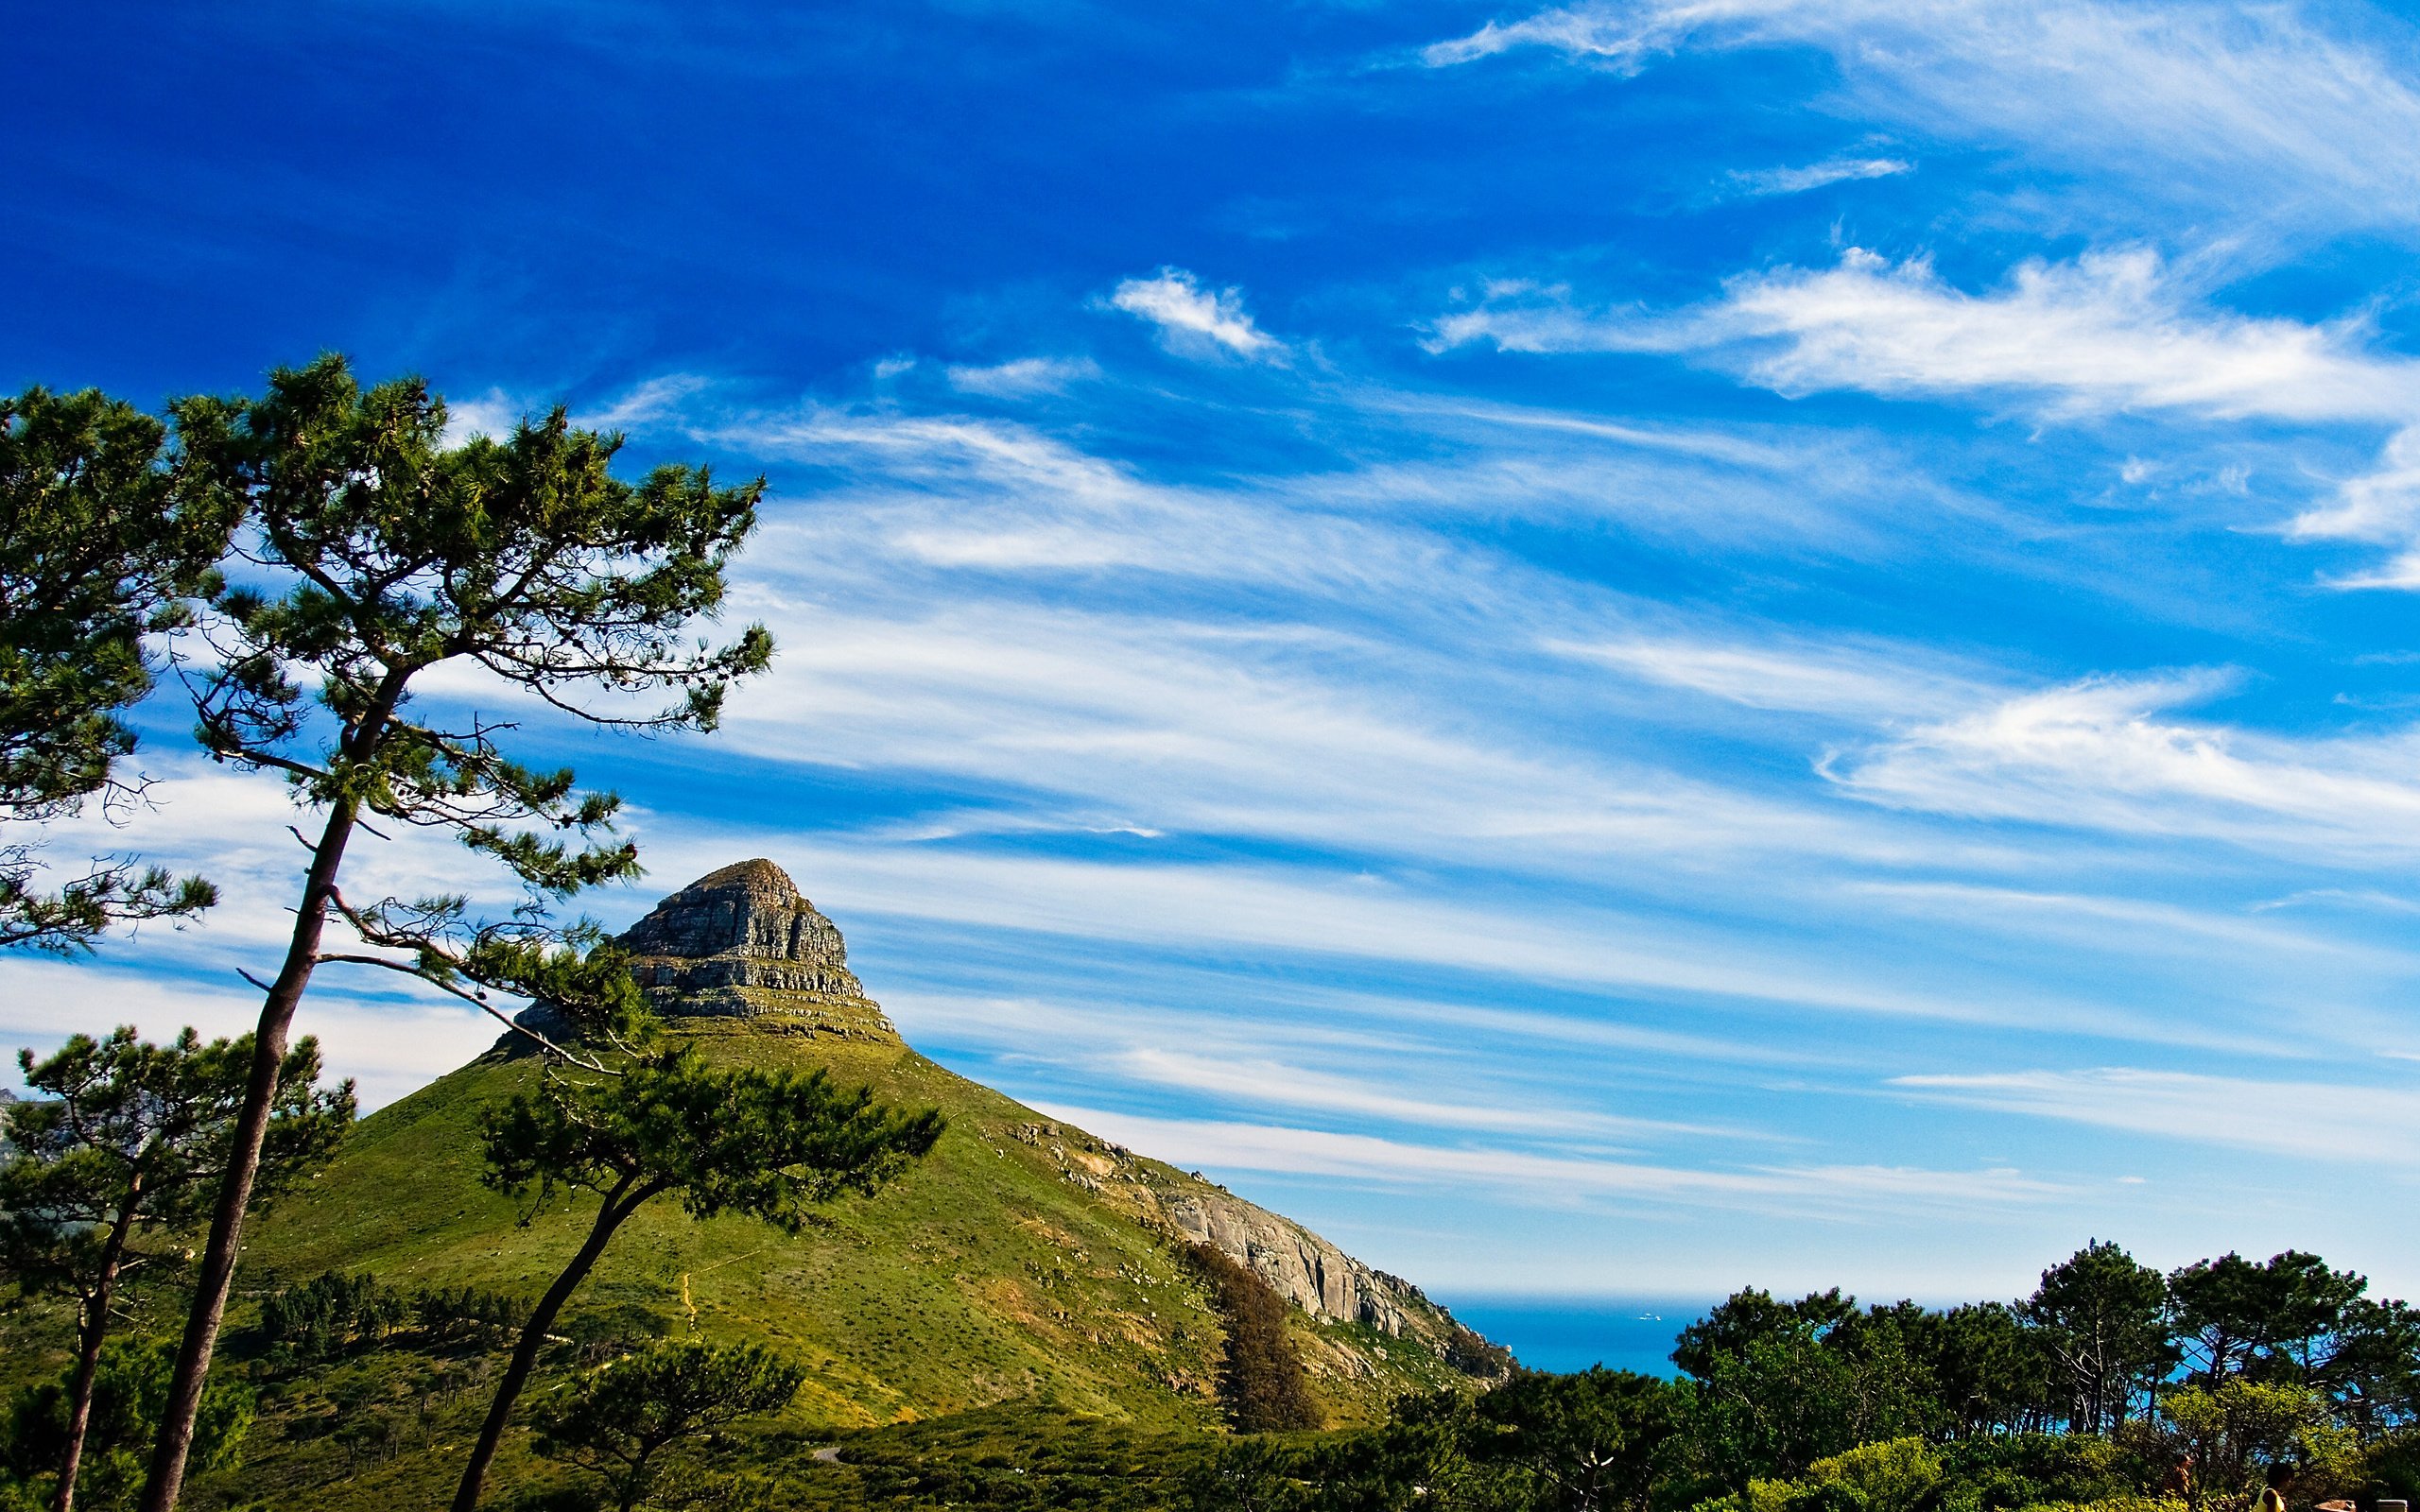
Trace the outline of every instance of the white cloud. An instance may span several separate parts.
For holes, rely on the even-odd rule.
[[[1504,350],[1541,352],[1588,351],[1714,353],[1755,382],[1789,394],[1847,387],[1888,396],[2031,394],[2058,412],[2176,408],[2216,417],[2263,416],[2300,421],[2401,421],[2420,413],[2420,364],[2360,352],[2356,327],[2247,317],[2192,305],[2149,249],[2088,253],[2072,262],[2021,264],[2003,289],[1976,296],[1951,286],[1922,258],[1897,264],[1854,248],[1830,270],[1785,269],[1733,280],[1721,301],[1673,316],[1599,314],[1577,309],[1561,291],[1516,284],[1478,308],[1443,318],[1435,326],[1440,347],[1485,339]]]
[[[1150,277],[1131,278],[1120,283],[1109,297],[1110,305],[1157,325],[1172,345],[1195,351],[1221,350],[1249,359],[1283,360],[1284,345],[1259,329],[1243,308],[1240,290],[1231,287],[1220,290],[1205,289],[1194,273],[1166,266]]]
[[[1430,44],[1421,51],[1421,61],[1432,68],[1451,67],[1530,47],[1545,48],[1619,72],[1633,72],[1649,57],[1674,47],[1698,26],[1740,11],[1737,6],[1698,5],[1626,8],[1618,11],[1601,5],[1550,8],[1515,22],[1490,21],[1474,33]]]
[[[2300,540],[2340,540],[2395,544],[2402,548],[2379,568],[2333,579],[2333,587],[2420,590],[2420,425],[2404,428],[2389,440],[2374,471],[2340,483],[2333,503],[2305,510],[2290,522],[2287,533]]]
[[[1838,106],[1925,131],[2008,144],[2070,166],[2080,177],[2126,182],[2133,198],[2116,208],[2129,215],[2141,196],[2223,209],[2230,221],[2408,227],[2420,220],[2420,90],[2389,52],[2325,30],[2325,12],[2296,7],[2079,0],[1602,0],[1546,9],[1431,45],[1420,57],[1430,67],[1452,67],[1523,49],[1546,49],[1585,65],[1628,74],[1680,47],[1804,45],[1829,52],[1842,75]]]
[[[1847,1217],[1876,1210],[1996,1208],[2055,1199],[2063,1189],[2009,1169],[1952,1171],[1875,1165],[1761,1166],[1726,1170],[1688,1168],[1477,1147],[1420,1144],[1371,1136],[1244,1123],[1167,1119],[1043,1103],[1038,1109],[1170,1163],[1216,1170],[1321,1175],[1362,1181],[1461,1189],[1480,1185],[1562,1206],[1577,1199],[1613,1197]]]
[[[1888,158],[1837,158],[1803,166],[1733,171],[1726,180],[1736,192],[1757,198],[1803,193],[1838,183],[1895,176],[1910,172],[1915,164],[1904,160]]]
[[[953,388],[994,398],[1020,398],[1038,394],[1062,392],[1076,382],[1099,376],[1098,366],[1088,358],[1036,357],[1017,359],[991,366],[953,365],[946,369],[946,376]]]
[[[2171,1140],[2248,1149],[2290,1157],[2399,1166],[2420,1165],[2420,1094],[2406,1089],[2306,1082],[2264,1081],[2130,1068],[1904,1076],[1890,1084],[1944,1102],[2079,1123]]]
[[[447,446],[459,446],[477,435],[499,440],[510,437],[526,412],[526,407],[500,390],[493,387],[484,395],[473,398],[446,398],[447,420],[441,441]]]
[[[1728,1133],[1708,1126],[1617,1117],[1592,1110],[1550,1106],[1499,1107],[1417,1096],[1363,1079],[1296,1066],[1261,1057],[1228,1055],[1210,1057],[1160,1047],[1137,1046],[1111,1057],[1109,1068],[1132,1080],[1209,1093],[1237,1101],[1375,1118],[1394,1123],[1441,1129],[1462,1129],[1560,1137],[1566,1141],[1655,1135]]]
[[[2259,849],[2354,859],[2409,855],[2420,846],[2420,732],[2401,731],[2382,737],[2293,740],[2165,716],[2166,711],[2205,700],[2235,683],[2229,673],[2206,671],[2159,677],[2094,679],[2009,698],[1826,763],[1825,774],[1850,794],[1879,803],[1972,818],[1992,818],[2152,835],[2210,838]]]
[[[1811,713],[1878,722],[1949,713],[1971,705],[1986,686],[1909,651],[1843,645],[1783,646],[1724,643],[1675,636],[1643,636],[1595,643],[1551,642],[1548,648],[1560,654],[1598,662],[1659,685],[1691,691],[1754,709]]]

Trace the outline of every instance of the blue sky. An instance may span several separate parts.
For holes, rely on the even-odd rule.
[[[845,929],[862,975],[917,1044],[968,1074],[1267,1201],[1444,1295],[1708,1296],[1746,1282],[1936,1297],[2009,1294],[2092,1235],[2159,1263],[2297,1245],[2418,1292],[2420,884],[2420,32],[2373,9],[1875,0],[1644,0],[1536,10],[1467,4],[724,6],[354,4],[45,8],[14,22],[0,111],[11,146],[0,384],[96,385],[149,404],[340,349],[369,372],[426,374],[468,434],[556,402],[629,435],[631,461],[703,458],[772,488],[734,597],[784,648],[713,739],[636,743],[532,720],[529,744],[626,794],[654,875],[589,905],[613,923],[715,864],[770,855]],[[0,1029],[26,1044],[121,1019],[233,1030],[251,1011],[233,971],[273,955],[294,868],[276,784],[198,765],[166,706],[144,713],[163,806],[119,841],[210,867],[231,897],[205,927],[112,946],[96,962],[0,961]],[[324,973],[309,1015],[334,1063],[385,1100],[458,1063],[488,1036],[452,1006]],[[456,856],[404,842],[363,850],[358,887],[461,885]]]

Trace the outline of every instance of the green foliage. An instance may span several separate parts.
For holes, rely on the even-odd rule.
[[[27,1087],[47,1097],[18,1108],[8,1130],[17,1155],[0,1169],[0,1258],[23,1294],[46,1293],[73,1297],[78,1315],[78,1353],[55,1470],[71,1499],[83,1475],[86,1407],[94,1398],[105,1334],[135,1287],[177,1268],[184,1256],[174,1241],[201,1218],[233,1155],[237,1116],[246,1099],[254,1049],[249,1038],[203,1043],[190,1027],[165,1048],[140,1041],[130,1026],[100,1041],[78,1034],[41,1064],[24,1051],[19,1061]],[[252,1188],[254,1203],[266,1202],[304,1170],[325,1160],[354,1116],[352,1082],[321,1091],[317,1043],[306,1038],[281,1060],[262,1152],[262,1179]]]
[[[502,754],[493,723],[443,729],[410,717],[411,679],[441,663],[462,662],[585,719],[647,728],[712,728],[730,681],[765,666],[772,646],[760,627],[717,650],[692,644],[689,624],[721,606],[725,561],[752,528],[761,482],[717,489],[705,470],[666,465],[632,485],[609,471],[620,439],[570,427],[562,408],[503,439],[444,445],[445,405],[414,378],[362,389],[340,356],[278,370],[259,401],[191,399],[177,405],[180,438],[194,464],[250,507],[238,551],[277,587],[236,586],[216,596],[219,664],[201,692],[199,737],[214,756],[282,771],[316,804],[350,803],[395,819],[447,829],[541,891],[560,895],[631,872],[636,854],[629,845],[597,840],[575,848],[520,824],[592,836],[609,833],[617,799],[576,791],[569,771],[526,768]],[[677,702],[655,712],[622,701],[652,690],[671,690]],[[606,696],[604,707],[572,702],[580,687]]]
[[[257,1332],[268,1359],[277,1369],[295,1370],[388,1343],[401,1334],[431,1348],[464,1342],[493,1344],[509,1337],[527,1322],[528,1304],[510,1296],[472,1287],[389,1288],[372,1276],[329,1272],[301,1284],[272,1288],[261,1299]]]
[[[36,1097],[11,1109],[8,1134],[16,1157],[0,1168],[0,1223],[9,1272],[24,1285],[80,1291],[113,1231],[124,1246],[121,1270],[164,1258],[143,1246],[146,1236],[179,1233],[201,1218],[227,1162],[233,1122],[243,1103],[253,1049],[251,1036],[203,1042],[191,1027],[164,1047],[142,1041],[129,1025],[101,1040],[78,1034],[40,1063],[29,1050],[19,1054],[20,1074]],[[353,1083],[322,1090],[317,1041],[306,1037],[282,1061],[254,1201],[266,1202],[332,1154],[354,1117]]]
[[[590,1371],[539,1411],[536,1447],[541,1454],[586,1469],[606,1482],[609,1504],[627,1512],[642,1505],[687,1506],[698,1501],[684,1487],[701,1478],[699,1467],[668,1465],[665,1452],[786,1406],[797,1394],[806,1375],[802,1367],[756,1346],[718,1348],[693,1341],[659,1345]],[[682,1485],[666,1486],[667,1474]]]
[[[165,1399],[175,1352],[171,1340],[112,1340],[100,1354],[77,1497],[78,1505],[97,1512],[130,1505],[142,1482],[146,1452]],[[5,1452],[7,1469],[25,1483],[47,1483],[63,1452],[75,1383],[73,1370],[56,1380],[21,1391],[9,1405]],[[202,1470],[227,1469],[237,1464],[254,1411],[253,1393],[238,1382],[214,1383],[203,1395],[198,1418],[193,1463]]]
[[[143,637],[185,624],[191,596],[210,590],[236,515],[233,502],[167,453],[162,422],[95,390],[60,396],[36,387],[0,401],[0,819],[43,819],[75,812],[95,794],[121,810],[139,799],[139,790],[119,781],[116,764],[135,748],[135,736],[119,714],[149,691],[154,678]],[[0,942],[66,953],[82,950],[116,920],[190,915],[216,901],[209,883],[120,861],[102,861],[55,893],[39,890],[37,850],[23,843],[0,847]]]
[[[2261,1383],[2237,1376],[2213,1386],[2191,1386],[2164,1394],[2160,1405],[2193,1469],[2192,1499],[2197,1505],[2215,1496],[2230,1499],[2252,1493],[2272,1481],[2278,1467],[2292,1467],[2298,1490],[2314,1502],[2363,1489],[2367,1476],[2361,1446],[2353,1431],[2331,1421],[2325,1399],[2308,1386],[2285,1383]]]
[[[2158,1483],[2160,1465],[2134,1459],[2109,1439],[2088,1435],[2031,1432],[1964,1438],[1941,1447],[1947,1481],[1944,1503],[1954,1512],[1993,1512],[2048,1503],[2090,1503],[2133,1494],[2139,1486]]]
[[[539,1097],[519,1094],[481,1118],[489,1184],[510,1194],[533,1193],[539,1205],[564,1187],[596,1191],[602,1199],[586,1242],[563,1267],[527,1322],[457,1491],[455,1512],[473,1512],[514,1405],[556,1314],[582,1282],[620,1226],[654,1196],[670,1192],[696,1220],[735,1212],[796,1233],[816,1206],[850,1192],[870,1194],[932,1148],[943,1126],[937,1110],[911,1113],[876,1102],[870,1088],[838,1091],[821,1067],[810,1074],[710,1066],[695,1046],[684,1042],[584,1076],[550,1074]]]
[[[2168,1287],[2162,1273],[2135,1262],[2117,1244],[2097,1241],[2043,1273],[2041,1284],[2023,1309],[2065,1371],[2069,1393],[2068,1424],[2073,1431],[2098,1433],[2113,1429],[2129,1415],[2137,1395],[2146,1396],[2177,1362],[2167,1321]]]
[[[617,797],[578,790],[572,771],[525,766],[500,742],[514,726],[475,713],[433,721],[415,707],[416,679],[439,667],[476,675],[594,724],[646,730],[711,729],[729,683],[768,665],[772,642],[760,625],[717,648],[694,629],[722,606],[726,561],[752,530],[762,483],[717,489],[704,470],[661,467],[636,485],[612,475],[619,439],[570,427],[562,409],[504,439],[445,445],[445,406],[414,378],[363,389],[340,356],[273,373],[260,400],[189,398],[173,406],[185,465],[244,510],[234,550],[252,569],[214,594],[205,630],[215,656],[196,685],[197,737],[214,759],[281,775],[301,802],[325,812],[298,899],[296,934],[265,997],[258,1032],[264,1057],[277,1050],[318,967],[337,960],[406,972],[483,1004],[485,990],[562,991],[562,1008],[591,1011],[603,1028],[632,1018],[633,991],[614,959],[593,960],[594,929],[555,929],[548,902],[638,871],[636,848],[613,836]],[[369,815],[443,833],[507,868],[526,888],[525,904],[507,920],[473,923],[460,897],[348,903],[337,883],[354,828]],[[254,1148],[239,1148],[216,1211],[146,1503],[155,1512],[174,1507],[194,1405],[231,1288]],[[370,951],[323,951],[329,912],[340,913]]]
[[[1674,1357],[1693,1378],[1680,1406],[1685,1424],[1682,1468],[1707,1489],[1744,1494],[1754,1479],[1787,1480],[1806,1475],[1814,1463],[1865,1443],[1932,1432],[1940,1425],[1939,1386],[1922,1349],[1934,1340],[1928,1316],[1907,1305],[1860,1312],[1836,1290],[1784,1304],[1756,1290],[1737,1294],[1682,1334]]]
[[[182,1257],[182,1248],[163,1242],[183,1234],[203,1217],[228,1162],[234,1120],[242,1106],[253,1050],[250,1036],[203,1043],[190,1027],[164,1047],[140,1041],[131,1027],[121,1027],[102,1040],[78,1034],[44,1061],[21,1052],[21,1074],[38,1097],[12,1109],[8,1132],[16,1156],[0,1169],[0,1260],[24,1291],[46,1291],[85,1299]],[[282,1061],[254,1201],[266,1203],[305,1172],[328,1159],[354,1115],[352,1082],[321,1090],[317,1041],[305,1038]]]
[[[591,1078],[550,1077],[540,1095],[517,1094],[484,1119],[482,1132],[493,1185],[510,1194],[532,1193],[542,1201],[562,1187],[584,1188],[629,1205],[669,1191],[694,1218],[736,1211],[796,1232],[814,1207],[848,1192],[872,1193],[932,1146],[943,1125],[938,1112],[909,1113],[876,1102],[870,1089],[838,1090],[821,1069],[807,1073],[710,1067],[693,1045],[682,1044],[631,1061],[614,1075]]]
[[[1654,1378],[1599,1368],[1568,1376],[1519,1370],[1477,1399],[1453,1391],[1403,1398],[1382,1427],[1325,1437],[1241,1443],[1202,1465],[1189,1477],[1190,1504],[1203,1512],[1237,1506],[1300,1512],[1396,1512],[1409,1507],[1450,1512],[1646,1512],[1662,1486],[1658,1467],[1675,1432],[1674,1386]]]
[[[1256,1273],[1208,1244],[1195,1244],[1186,1250],[1189,1263],[1208,1283],[1225,1333],[1219,1382],[1219,1396],[1236,1429],[1247,1433],[1285,1432],[1322,1427],[1322,1418],[1307,1390],[1302,1359],[1287,1331],[1288,1304]]]

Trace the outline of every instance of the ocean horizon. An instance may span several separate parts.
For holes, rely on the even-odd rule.
[[[1668,1357],[1677,1334],[1713,1308],[1715,1300],[1634,1297],[1469,1297],[1438,1298],[1459,1320],[1511,1350],[1522,1366],[1555,1372],[1580,1371],[1598,1366],[1668,1378],[1677,1374]]]

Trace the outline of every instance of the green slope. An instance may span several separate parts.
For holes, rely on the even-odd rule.
[[[577,1311],[596,1316],[624,1310],[711,1337],[774,1342],[814,1367],[801,1411],[815,1422],[844,1426],[935,1416],[1028,1395],[1167,1427],[1212,1422],[1219,1329],[1200,1285],[1174,1259],[1167,1235],[1138,1221],[1139,1203],[1072,1182],[1047,1146],[1016,1136],[1048,1121],[1007,1098],[948,1072],[900,1043],[787,1035],[753,1020],[692,1019],[680,1023],[717,1060],[831,1069],[838,1079],[871,1084],[887,1099],[942,1109],[951,1125],[932,1155],[880,1196],[836,1203],[825,1226],[792,1238],[746,1218],[692,1222],[666,1199],[632,1218],[579,1297]],[[367,1270],[389,1284],[472,1284],[535,1295],[585,1234],[593,1202],[562,1201],[520,1227],[521,1209],[479,1185],[478,1111],[535,1075],[535,1061],[493,1053],[366,1120],[332,1167],[258,1228],[247,1265],[293,1279],[334,1269]],[[1372,1417],[1394,1392],[1447,1382],[1444,1364],[1418,1340],[1385,1341],[1369,1329],[1301,1318],[1304,1349],[1323,1403],[1340,1420]],[[1062,1129],[1053,1143],[1119,1172],[1125,1186],[1184,1193],[1204,1185],[1155,1160],[1113,1156],[1099,1142]]]
[[[639,971],[672,1027],[717,1062],[829,1072],[897,1104],[940,1108],[949,1126],[931,1155],[874,1198],[844,1198],[798,1236],[740,1217],[697,1222],[663,1197],[627,1223],[559,1326],[563,1340],[534,1389],[653,1335],[769,1344],[809,1367],[809,1382],[786,1418],[753,1439],[811,1476],[805,1450],[841,1440],[877,1446],[908,1425],[961,1414],[969,1423],[1017,1423],[1038,1444],[1107,1433],[1116,1444],[1198,1441],[1221,1422],[1216,1390],[1221,1327],[1182,1249],[1203,1234],[1296,1296],[1289,1324],[1331,1425],[1375,1420],[1396,1395],[1466,1381],[1445,1360],[1457,1326],[1406,1283],[1374,1274],[1293,1225],[1196,1177],[1053,1122],[924,1057],[903,1042],[843,966],[839,935],[767,863],[746,863],[677,893],[627,939],[645,948]],[[247,1371],[251,1301],[268,1287],[340,1270],[401,1288],[466,1285],[535,1298],[588,1231],[594,1198],[561,1196],[535,1213],[481,1185],[480,1112],[538,1078],[541,1064],[511,1036],[494,1051],[362,1121],[328,1168],[251,1226],[225,1368]],[[248,1501],[366,1512],[438,1503],[475,1427],[493,1355],[396,1347],[292,1375],[255,1371],[268,1392],[241,1469],[206,1479],[199,1506]],[[26,1369],[54,1368],[60,1322],[21,1314],[0,1332]],[[516,1435],[498,1465],[498,1486],[527,1487],[552,1476]]]

